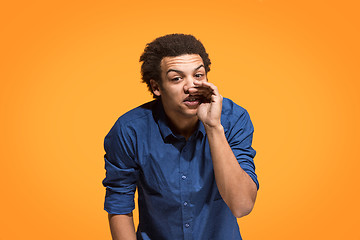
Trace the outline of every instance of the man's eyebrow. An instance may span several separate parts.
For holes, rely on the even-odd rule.
[[[202,67],[206,68],[203,66],[205,65],[200,65],[200,66],[194,69],[195,70],[197,70],[201,68]]]
[[[182,74],[183,72],[179,70],[173,69],[167,69],[169,70],[165,73],[168,74],[168,73],[173,71],[174,72],[178,72],[176,73]],[[204,67],[204,65],[201,65],[194,69],[194,71],[195,71],[201,68],[202,67]]]
[[[174,72],[178,72],[176,73],[182,74],[183,72],[179,70],[173,69],[169,69],[166,73],[167,75],[168,73],[173,71]]]

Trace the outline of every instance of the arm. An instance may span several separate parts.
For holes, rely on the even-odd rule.
[[[225,136],[223,127],[221,125],[214,127],[205,127],[207,133],[214,169],[216,183],[220,193],[225,202],[229,207],[233,214],[238,218],[246,215],[250,213],[255,203],[257,192],[257,186],[251,178],[240,166],[229,145]]]
[[[132,143],[131,135],[127,133],[127,128],[121,126],[119,119],[105,138],[104,145],[106,153],[104,157],[105,162],[106,176],[102,183],[106,188],[106,192],[104,205],[104,209],[108,212],[108,216],[111,233],[114,240],[125,239],[136,239],[135,234],[132,211],[135,209],[134,197],[138,172],[136,163],[134,160],[134,148],[131,143]]]
[[[135,230],[134,225],[133,219],[133,215],[134,214],[130,213],[129,214],[119,215],[114,214],[110,214],[108,215],[110,228],[112,237],[113,240],[136,240]]]
[[[241,167],[231,148],[230,147],[225,135],[223,126],[221,124],[222,97],[215,86],[209,82],[201,81],[194,81],[195,87],[189,90],[192,94],[200,94],[206,96],[209,102],[203,103],[199,106],[197,114],[199,118],[203,123],[207,134],[213,163],[215,178],[221,196],[232,212],[238,218],[246,215],[250,213],[254,205],[257,193],[257,186],[251,178]]]

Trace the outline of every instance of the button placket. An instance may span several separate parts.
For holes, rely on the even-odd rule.
[[[189,171],[191,159],[191,142],[186,142],[185,146],[182,149],[180,153],[180,174],[181,200],[182,208],[181,206],[183,219],[182,219],[184,235],[184,239],[188,239],[192,237],[191,233],[192,229],[191,225],[192,219],[191,209],[191,205],[189,201],[190,197],[191,189],[191,180],[189,175]]]

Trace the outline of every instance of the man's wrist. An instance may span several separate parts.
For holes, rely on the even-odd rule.
[[[224,133],[224,129],[222,125],[221,124],[213,125],[215,126],[207,125],[205,123],[204,128],[205,126],[205,130],[208,136],[209,135],[215,135]]]

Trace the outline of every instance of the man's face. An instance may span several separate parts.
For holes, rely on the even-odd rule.
[[[175,57],[164,57],[162,60],[160,65],[161,69],[161,77],[162,81],[160,85],[152,80],[152,86],[154,94],[161,97],[165,112],[172,120],[176,119],[178,120],[186,118],[197,118],[196,113],[202,97],[189,95],[188,89],[194,87],[194,81],[207,81],[206,74],[202,58],[197,54],[186,54]]]

